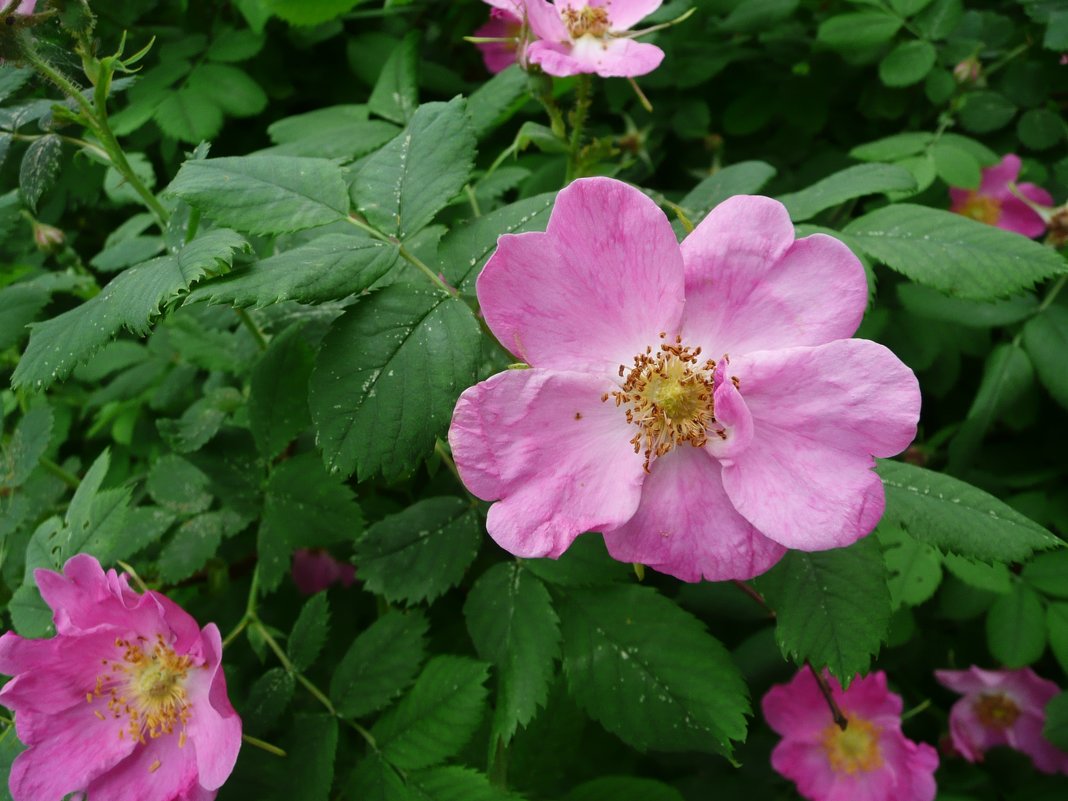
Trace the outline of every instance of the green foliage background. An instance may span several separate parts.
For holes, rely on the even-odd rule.
[[[0,456],[0,592],[11,628],[26,636],[47,636],[52,625],[31,573],[87,551],[111,566],[122,560],[199,617],[239,631],[224,654],[230,694],[250,734],[287,750],[285,759],[247,745],[221,798],[474,801],[797,797],[767,763],[775,737],[754,712],[764,691],[808,661],[842,678],[881,668],[905,699],[908,736],[937,744],[954,697],[934,683],[933,668],[1028,665],[1062,685],[1068,684],[1068,461],[1068,298],[1064,255],[1055,249],[947,212],[947,185],[977,188],[981,171],[1012,151],[1024,157],[1024,175],[1065,201],[1068,10],[1061,2],[670,0],[650,22],[694,16],[650,37],[668,56],[640,85],[655,107],[648,113],[626,80],[598,81],[580,150],[555,134],[533,92],[569,109],[576,80],[533,81],[515,66],[491,79],[466,41],[488,11],[482,2],[318,0],[112,0],[95,4],[98,56],[155,43],[132,75],[116,74],[107,108],[128,163],[123,170],[77,106],[26,66],[0,66],[0,361],[3,452]],[[750,586],[682,583],[610,561],[597,535],[584,535],[560,561],[511,559],[484,535],[485,510],[455,479],[443,439],[457,395],[510,360],[479,326],[472,283],[503,232],[544,229],[555,191],[576,174],[610,174],[644,187],[684,232],[730,194],[762,192],[783,200],[801,234],[825,230],[848,244],[868,268],[873,301],[859,335],[884,342],[919,374],[925,399],[919,439],[901,460],[881,463],[888,513],[875,534],[845,550],[789,556]],[[1022,755],[995,751],[981,767],[943,758],[939,798],[979,801],[1063,799],[1067,780],[1035,773]],[[358,583],[303,600],[287,575],[297,548],[324,548],[356,565]],[[60,21],[35,27],[40,54],[77,86],[87,85]],[[1068,749],[1068,701],[1051,704],[1048,735]],[[60,228],[66,241],[47,254],[34,247],[33,220]],[[974,57],[981,77],[959,81],[952,68]],[[8,728],[0,743],[5,765],[20,748]]]

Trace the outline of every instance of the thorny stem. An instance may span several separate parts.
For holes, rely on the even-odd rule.
[[[582,164],[581,153],[584,129],[589,110],[592,104],[592,77],[586,73],[578,76],[576,87],[576,100],[570,119],[572,128],[569,144],[569,157],[567,169],[566,180],[569,183],[580,175]]]
[[[85,123],[98,137],[112,164],[139,196],[156,217],[162,229],[165,225],[170,215],[134,172],[109,125],[106,108],[107,82],[98,83],[94,96],[95,106],[87,100],[82,91],[38,54],[31,39],[27,36],[21,39],[23,57],[40,73],[54,84],[80,107],[85,117]]]
[[[824,676],[810,662],[806,660],[805,664],[810,670],[817,683],[819,689],[830,709],[835,723],[841,730],[846,731],[848,724],[848,720],[842,712],[834,699],[830,688]]]
[[[732,583],[744,593],[758,604],[774,618],[775,612],[768,604],[762,595],[755,589],[743,581],[739,580],[732,580]]]

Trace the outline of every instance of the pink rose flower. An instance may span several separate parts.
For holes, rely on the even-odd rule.
[[[1030,668],[1010,670],[985,670],[974,666],[964,671],[936,670],[934,675],[942,685],[964,696],[950,710],[950,732],[954,748],[969,762],[982,762],[985,751],[996,746],[1006,745],[1030,756],[1036,768],[1045,773],[1068,773],[1068,754],[1051,744],[1042,734],[1045,718],[1045,706],[1059,691],[1057,685],[1036,675]]]
[[[665,214],[639,190],[610,178],[578,179],[558,194],[546,231],[501,236],[476,285],[484,319],[501,344],[533,369],[508,370],[464,391],[456,406],[448,438],[462,479],[475,496],[491,501],[487,531],[505,550],[522,557],[559,557],[579,533],[599,530],[616,560],[642,563],[687,581],[749,578],[770,568],[788,548],[819,550],[848,545],[871,531],[883,513],[885,495],[871,456],[890,456],[906,448],[915,434],[921,398],[915,376],[893,353],[877,343],[849,338],[864,315],[868,289],[862,265],[842,242],[819,233],[797,241],[785,206],[767,197],[735,196],[718,205],[680,245]]]
[[[292,578],[299,591],[306,595],[313,595],[337,583],[348,588],[355,581],[355,569],[353,565],[341,562],[323,549],[299,549],[293,553]]]
[[[586,73],[595,73],[603,77],[634,77],[649,73],[659,65],[665,55],[659,47],[630,39],[625,31],[661,6],[661,0],[526,0],[526,9],[531,30],[537,38],[527,49],[527,61],[540,66],[547,74],[563,77]]]
[[[0,639],[0,672],[14,677],[0,691],[0,702],[15,713],[16,735],[28,747],[13,761],[9,784],[14,801],[57,801],[72,793],[88,793],[89,798],[111,801],[210,801],[232,772],[241,743],[241,721],[229,703],[221,665],[221,637],[214,623],[201,629],[190,615],[162,594],[133,592],[126,575],[104,572],[96,558],[82,554],[69,559],[62,574],[40,569],[34,573],[43,598],[53,610],[57,636],[37,641],[6,632]]]
[[[834,677],[826,677],[836,703],[849,722],[845,731],[836,724],[810,670],[802,668],[788,684],[773,686],[762,700],[763,714],[771,728],[784,738],[772,751],[771,762],[775,770],[795,783],[800,794],[812,801],[932,801],[936,793],[934,774],[939,762],[937,751],[933,747],[906,739],[901,728],[902,699],[888,690],[885,673],[880,671],[854,680],[845,692]]]
[[[488,72],[497,74],[518,61],[519,53],[519,37],[521,33],[523,21],[513,10],[503,7],[495,7],[491,9],[489,21],[474,32],[474,37],[480,37],[511,40],[512,41],[483,42],[476,45],[479,49]]]
[[[1046,224],[1041,215],[1013,192],[1010,186],[1014,184],[1020,172],[1021,159],[1013,154],[1007,154],[998,165],[982,170],[982,181],[978,190],[968,190],[950,187],[951,202],[950,210],[979,221],[1032,238],[1039,236],[1046,230]],[[1023,183],[1014,185],[1019,194],[1040,206],[1052,206],[1052,197],[1046,190],[1032,183]]]

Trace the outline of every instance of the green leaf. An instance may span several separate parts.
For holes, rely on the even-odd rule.
[[[987,133],[1000,129],[1009,123],[1017,111],[1016,106],[1003,95],[995,91],[980,90],[967,94],[960,108],[959,117],[962,125],[965,129],[974,133]]]
[[[914,191],[917,184],[909,171],[899,166],[888,164],[863,164],[853,166],[829,176],[801,191],[782,196],[778,199],[787,207],[793,221],[797,222],[810,219],[825,210],[850,200],[867,195],[892,191]]]
[[[956,29],[963,16],[963,7],[962,0],[935,0],[918,15],[913,22],[925,37],[933,41],[944,39]]]
[[[438,249],[438,266],[448,282],[464,291],[473,291],[474,282],[497,245],[497,238],[504,234],[532,231],[544,231],[556,196],[554,192],[542,194],[516,202],[454,228],[442,239]]]
[[[721,30],[736,33],[753,33],[768,30],[792,15],[799,5],[799,0],[747,0],[736,5],[719,25]]]
[[[223,122],[223,112],[202,84],[196,85],[189,83],[183,85],[176,90],[168,92],[154,110],[153,117],[164,134],[180,141],[193,144],[212,139],[220,132]]]
[[[931,150],[938,176],[949,186],[977,190],[981,181],[981,167],[979,162],[970,152],[941,141],[935,144]]]
[[[268,134],[276,145],[263,152],[279,155],[353,159],[374,151],[395,137],[399,132],[399,127],[380,120],[368,121],[367,107],[363,105],[337,105],[285,118],[272,123],[268,128]]]
[[[1066,271],[1065,259],[1051,249],[1016,234],[948,212],[910,204],[900,204],[878,209],[852,222],[843,230],[874,258],[915,281],[956,297],[981,301],[989,301],[1028,289],[1037,282]]]
[[[174,454],[166,454],[153,464],[149,471],[146,487],[149,494],[156,503],[179,514],[192,515],[206,510],[212,502],[212,494],[207,490],[210,480],[208,476],[182,457]]]
[[[608,554],[602,538],[594,534],[587,534],[577,538],[559,559],[524,559],[522,563],[524,567],[546,582],[564,587],[585,587],[609,584],[630,580],[634,576],[630,567],[611,558]]]
[[[472,588],[463,608],[467,627],[480,657],[494,663],[498,673],[498,692],[493,729],[496,736],[508,743],[518,726],[526,726],[547,702],[554,663],[559,656],[560,640],[559,622],[546,586],[518,563],[498,563],[482,575]]]
[[[35,320],[40,312],[49,301],[50,294],[45,288],[24,284],[16,284],[0,289],[0,351],[18,344],[29,332],[27,326]]]
[[[891,596],[887,586],[887,566],[874,538],[865,538],[850,547],[821,552],[788,551],[779,564],[759,579],[758,586],[776,613],[776,638],[784,655],[800,665],[807,660],[817,667],[826,667],[846,687],[856,674],[866,673],[874,656],[887,636],[891,612]]]
[[[53,429],[53,415],[51,407],[46,403],[40,403],[27,411],[18,421],[9,441],[0,454],[0,487],[10,490],[21,486],[37,467],[40,459],[48,451]]]
[[[418,77],[420,33],[414,30],[409,32],[393,50],[383,66],[367,104],[369,111],[392,122],[403,125],[408,123],[412,118],[418,105]]]
[[[896,287],[898,298],[905,309],[912,314],[929,319],[948,322],[967,327],[986,328],[1005,326],[1020,322],[1033,316],[1038,306],[1037,298],[1032,294],[1021,295],[998,301],[983,303],[949,297],[935,290],[917,284],[903,283]]]
[[[1023,567],[1021,576],[1029,585],[1048,596],[1068,599],[1068,550],[1062,549],[1053,552],[1037,555]]]
[[[1034,551],[1055,547],[1061,542],[1044,528],[987,493],[952,477],[901,462],[878,460],[877,469],[886,489],[887,500],[884,521],[898,525],[918,540],[933,546],[945,553],[952,553],[987,562],[1008,562],[1023,561]]]
[[[406,129],[388,144],[361,162],[355,176],[352,191],[356,205],[370,223],[386,233],[406,239],[419,231],[459,192],[470,177],[475,153],[475,139],[466,110],[466,102],[460,97],[446,103],[426,103],[417,109]]]
[[[1068,603],[1051,603],[1046,607],[1045,624],[1050,648],[1063,671],[1068,672]]]
[[[989,428],[1002,415],[1014,411],[1018,402],[1034,384],[1034,370],[1026,352],[1016,344],[1006,343],[995,348],[988,356],[979,388],[963,424],[949,444],[949,467],[951,472],[959,473],[973,461]]]
[[[364,0],[267,0],[268,7],[274,15],[295,26],[312,26],[327,22],[339,17],[360,4]]]
[[[245,29],[222,28],[215,36],[211,42],[205,56],[212,61],[230,63],[242,62],[252,58],[260,52],[266,40],[262,34]]]
[[[849,155],[859,160],[874,162],[896,161],[903,158],[923,153],[934,139],[933,134],[921,132],[908,132],[894,135],[855,147],[850,151]]]
[[[902,529],[895,525],[883,523],[878,527],[878,536],[884,547],[884,557],[889,575],[888,582],[892,605],[896,609],[904,605],[915,606],[922,604],[933,596],[942,580],[942,561],[936,549],[911,537]]]
[[[1068,351],[1068,309],[1058,306],[1050,306],[1027,322],[1023,330],[1023,345],[1032,363],[1040,381],[1054,399],[1063,407],[1068,408],[1068,375],[1064,368],[1064,356]]]
[[[879,77],[883,84],[890,87],[905,87],[918,83],[923,80],[935,65],[937,54],[935,47],[927,41],[913,40],[898,45],[883,58],[879,66]]]
[[[110,561],[127,560],[149,546],[155,544],[166,532],[175,521],[175,515],[171,512],[154,506],[143,506],[130,509],[126,512],[123,530],[111,544],[109,551]]]
[[[316,660],[326,642],[330,621],[330,609],[326,592],[320,592],[308,600],[302,608],[290,634],[287,644],[287,654],[295,669],[301,672],[306,671]]]
[[[236,117],[248,117],[258,115],[268,106],[268,96],[261,86],[240,68],[225,64],[204,63],[196,67],[189,77],[187,87],[192,90],[197,91],[228,115]],[[157,111],[157,122],[161,112]]]
[[[410,604],[426,601],[431,602],[462,579],[466,569],[477,553],[482,537],[482,530],[475,512],[469,503],[457,497],[436,497],[422,500],[402,511],[376,522],[355,544],[355,558],[358,576],[364,583],[366,589],[392,602],[404,601]]]
[[[326,159],[264,155],[190,160],[185,162],[166,192],[182,199],[221,225],[227,225],[252,234],[278,234],[313,228],[345,219],[349,208],[347,192],[340,168]]]
[[[260,454],[267,460],[273,460],[296,436],[310,425],[310,415],[307,404],[307,389],[314,358],[312,351],[301,336],[301,326],[294,325],[272,339],[267,349],[252,370],[248,403],[249,426]]]
[[[62,139],[57,134],[47,134],[32,141],[25,151],[21,163],[19,177],[19,186],[22,197],[31,210],[36,211],[37,203],[46,190],[52,185],[57,175],[62,151]]]
[[[1043,47],[1047,49],[1062,53],[1068,49],[1068,9],[1060,8],[1053,8],[1050,12],[1045,34],[1043,38]]]
[[[444,655],[433,658],[426,666],[413,687],[403,699],[379,718],[371,732],[385,758],[401,770],[414,770],[431,766],[441,762],[460,751],[481,722],[486,692],[484,685],[487,675],[488,664],[464,657]]]
[[[167,583],[174,584],[188,578],[202,568],[215,554],[224,538],[235,534],[244,527],[244,521],[228,508],[218,511],[206,512],[192,518],[181,525],[161,551],[158,563],[160,576]]]
[[[1020,118],[1017,125],[1017,134],[1021,142],[1033,150],[1045,150],[1059,143],[1066,135],[1065,122],[1059,114],[1046,108],[1039,108],[1026,111]]]
[[[346,717],[359,718],[386,706],[407,687],[415,676],[424,655],[428,621],[420,611],[400,612],[392,609],[379,618],[355,639],[333,673],[330,685],[330,696],[340,714]]]
[[[932,0],[890,0],[891,7],[899,14],[906,17],[911,16],[919,12],[931,4]]]
[[[885,12],[873,10],[836,15],[822,22],[817,31],[817,39],[835,49],[846,51],[872,50],[892,39],[902,25],[902,20]]]
[[[1063,750],[1068,751],[1068,691],[1064,691],[1049,701],[1045,708],[1045,715],[1046,719],[1043,728],[1043,735],[1051,743]],[[1068,25],[1068,18],[1064,24]]]
[[[1018,668],[1032,664],[1041,657],[1046,645],[1046,630],[1041,599],[1033,590],[1021,583],[1017,583],[1009,594],[999,597],[990,608],[986,622],[988,648],[992,656],[1007,668]]]
[[[218,433],[228,415],[237,410],[243,403],[243,397],[239,391],[232,387],[220,387],[209,391],[206,396],[198,399],[184,411],[181,417],[175,420],[163,418],[156,421],[156,428],[173,450],[179,453],[189,453],[199,450]]]
[[[258,540],[260,581],[264,588],[273,590],[288,571],[292,550],[303,547],[319,547],[353,540],[361,533],[363,525],[362,515],[351,490],[335,476],[328,475],[316,453],[305,453],[282,462],[273,469],[268,479]]]
[[[432,768],[409,774],[407,778],[407,799],[422,801],[519,801],[518,796],[492,784],[484,774],[470,768],[456,765]]]
[[[256,680],[249,693],[248,702],[240,709],[243,724],[254,732],[262,732],[270,729],[279,719],[292,699],[296,683],[293,674],[281,667],[276,667],[268,670]]]
[[[459,392],[475,382],[481,351],[481,331],[468,305],[436,290],[394,284],[360,300],[334,322],[320,349],[311,379],[309,403],[319,442],[328,468],[348,476],[355,470],[360,480],[380,471],[388,477],[402,476],[426,456],[447,427]]]
[[[739,194],[750,194],[758,192],[776,173],[776,169],[763,161],[747,161],[722,168],[703,180],[686,195],[682,199],[679,204],[685,210],[690,221],[695,225],[712,209],[727,198]]]
[[[108,342],[124,327],[140,336],[147,334],[160,309],[185,294],[191,286],[210,273],[228,270],[235,251],[247,248],[245,240],[231,230],[217,229],[208,232],[184,247],[176,254],[165,255],[123,271],[104,287],[100,294],[73,309],[32,327],[30,341],[12,376],[13,385],[39,391],[66,377],[77,364],[84,361]]]
[[[197,289],[187,302],[205,301],[258,308],[290,300],[306,303],[321,303],[341,299],[368,289],[396,264],[398,257],[398,246],[372,239],[362,233],[350,234],[331,233],[317,238],[306,244],[260,261]]]
[[[565,796],[564,801],[604,801],[609,798],[613,801],[684,801],[683,796],[674,787],[652,779],[633,776],[605,776],[581,784]]]
[[[1010,572],[1005,564],[999,562],[991,564],[973,561],[965,557],[950,553],[943,556],[943,563],[950,572],[967,584],[975,588],[998,594],[1005,594],[1011,591],[1012,581]]]
[[[651,588],[629,585],[615,585],[594,590],[568,589],[558,606],[563,632],[563,663],[572,696],[589,714],[609,730],[639,750],[681,751],[696,750],[730,755],[732,740],[742,740],[746,732],[745,715],[749,712],[745,683],[725,648],[705,630],[703,623]]]
[[[335,755],[338,742],[338,721],[336,717],[324,714],[316,715],[296,715],[289,725],[289,736],[285,744],[287,755],[283,774],[284,780],[279,797],[304,801],[330,801],[333,781]]]
[[[483,83],[470,95],[468,105],[473,133],[480,140],[501,125],[528,100],[528,74],[516,64],[508,67]]]

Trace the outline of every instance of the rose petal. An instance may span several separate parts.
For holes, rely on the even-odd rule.
[[[203,632],[205,666],[192,675],[187,686],[191,703],[192,713],[187,726],[188,739],[195,744],[196,766],[200,785],[210,790],[221,787],[233,770],[241,746],[242,722],[228,700],[225,678],[220,662],[222,647],[220,634],[215,624],[207,624]]]
[[[868,287],[863,267],[847,246],[832,237],[816,234],[794,242],[794,230],[784,206],[765,197],[735,196],[718,205],[681,244],[686,269],[686,310],[683,327],[685,339],[699,345],[716,358],[725,353],[733,355],[759,350],[822,344],[853,335],[859,325],[867,303]]]
[[[920,400],[919,386],[913,373],[885,347],[865,340],[842,340],[821,346],[755,353],[732,360],[731,371],[740,378],[740,391],[754,420],[754,435],[749,447],[724,463],[723,484],[737,510],[768,537],[792,549],[819,550],[847,545],[868,533],[881,518],[885,500],[881,482],[873,470],[873,456],[887,457],[903,450],[915,436]]]
[[[601,177],[577,180],[558,194],[546,232],[503,236],[477,282],[477,292],[485,320],[501,344],[530,365],[561,370],[589,370],[611,375],[649,345],[657,344],[659,331],[674,332],[681,316],[684,299],[682,259],[670,223],[653,201],[629,185]]]
[[[766,538],[734,510],[722,487],[718,462],[703,450],[683,444],[654,462],[642,490],[641,502],[635,515],[623,526],[603,533],[610,554],[619,561],[640,563],[685,581],[747,579],[763,573],[781,558],[786,550]]]
[[[534,369],[503,372],[465,391],[456,406],[448,437],[460,475],[468,489],[483,500],[499,500],[490,508],[487,526],[490,535],[506,550],[523,557],[559,556],[581,532],[615,528],[628,520],[638,507],[644,475],[642,460],[629,441],[635,431],[612,401],[602,402],[602,395],[616,388],[610,380],[577,373],[561,373]]]
[[[569,42],[569,33],[562,19],[559,9],[546,0],[526,0],[525,5],[527,16],[531,30],[539,39],[554,42]]]
[[[599,4],[608,6],[610,20],[612,29],[616,31],[623,31],[631,28],[637,23],[657,10],[662,4],[663,0],[610,0]]]
[[[981,182],[978,194],[1002,199],[1011,195],[1008,184],[1016,181],[1021,168],[1021,161],[1019,157],[1013,154],[1008,154],[996,165],[983,169]]]
[[[125,760],[94,780],[88,787],[89,798],[111,801],[173,801],[189,791],[197,784],[196,749],[188,740],[182,748],[178,748],[179,734],[175,733],[153,739],[149,739]]]
[[[534,42],[527,50],[528,61],[539,65],[548,74],[560,77],[589,73],[593,73],[603,77],[635,77],[647,74],[657,68],[664,58],[664,52],[654,45],[623,38],[602,40],[589,36],[584,36],[569,46],[546,41]]]

